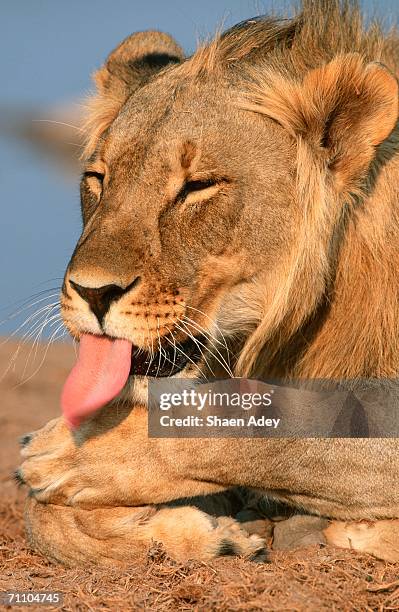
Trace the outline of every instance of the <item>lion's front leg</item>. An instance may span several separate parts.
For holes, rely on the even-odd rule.
[[[17,478],[29,486],[34,497],[40,502],[69,505],[91,508],[110,506],[138,506],[165,502],[175,498],[198,496],[223,490],[224,486],[186,476],[180,467],[177,472],[173,460],[166,462],[165,457],[174,455],[174,440],[154,440],[147,437],[147,413],[144,408],[136,407],[132,409],[111,409],[100,414],[73,434],[67,427],[62,418],[54,420],[37,432],[24,437],[22,452],[24,461],[17,473]],[[187,467],[190,463],[191,451],[187,446]],[[161,442],[163,453],[158,451]]]
[[[29,498],[26,505],[25,516],[28,538],[32,547],[51,559],[72,566],[92,563],[98,565],[120,565],[132,563],[148,552],[150,545],[160,543],[167,554],[179,561],[185,561],[189,559],[208,560],[222,555],[240,555],[256,561],[264,561],[266,556],[263,539],[257,535],[248,535],[234,519],[226,517],[213,517],[194,507],[188,506],[158,509],[151,506],[135,508],[122,507],[100,508],[89,510],[76,507],[40,503],[33,498]]]

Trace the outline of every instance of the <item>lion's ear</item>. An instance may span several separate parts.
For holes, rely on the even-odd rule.
[[[365,64],[358,54],[350,54],[337,58],[324,66],[310,71],[306,76],[301,87],[299,112],[303,123],[300,128],[303,137],[311,141],[312,145],[325,151],[329,167],[344,188],[365,171],[374,155],[374,148],[389,136],[398,121],[398,81],[383,65],[376,63]]]
[[[295,83],[279,76],[268,75],[268,86],[263,91],[262,96],[260,86],[251,98],[255,104],[249,107],[272,117],[295,136],[307,142],[326,164],[336,180],[338,190],[350,189],[353,184],[367,169],[375,153],[375,147],[388,137],[394,128],[398,119],[398,81],[383,65],[376,63],[366,63],[359,54],[345,54],[320,67],[308,72],[301,83]]]
[[[132,92],[142,85],[157,72],[169,64],[180,62],[184,56],[182,49],[168,34],[156,31],[147,31],[133,34],[127,38],[115,49],[111,52],[102,68],[95,73],[94,77],[99,93],[106,96],[108,94],[115,98],[119,98],[122,104]]]
[[[95,73],[93,77],[97,87],[97,93],[88,103],[88,115],[87,128],[89,136],[85,154],[89,153],[98,137],[111,123],[129,96],[136,90],[142,86],[155,74],[170,64],[178,63],[184,59],[183,51],[170,35],[156,31],[147,31],[133,34],[127,38],[115,49],[111,52],[103,66]]]

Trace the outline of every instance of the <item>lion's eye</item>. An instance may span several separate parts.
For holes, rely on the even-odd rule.
[[[217,185],[217,181],[210,179],[208,180],[194,180],[190,181],[185,184],[185,189],[187,193],[197,192],[208,188]]]
[[[84,177],[86,184],[89,189],[95,196],[98,202],[100,199],[102,194],[103,186],[104,175],[98,172],[89,170],[84,173]]]
[[[202,201],[210,198],[218,193],[222,185],[221,182],[214,179],[210,179],[206,180],[195,180],[189,181],[184,185],[177,198],[188,204]]]

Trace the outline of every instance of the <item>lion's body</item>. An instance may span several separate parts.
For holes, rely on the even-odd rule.
[[[185,366],[184,375],[206,374],[348,379],[397,377],[399,370],[399,186],[398,95],[399,42],[395,34],[385,36],[376,25],[365,31],[356,10],[342,11],[337,1],[306,2],[302,14],[290,21],[254,20],[237,27],[183,61],[181,50],[168,36],[155,33],[133,35],[115,50],[97,76],[99,93],[92,106],[85,178],[82,184],[84,229],[66,274],[62,301],[64,320],[72,335],[101,334],[126,339],[150,354],[154,344],[201,333],[208,339],[205,358]],[[79,507],[140,506],[167,502],[174,498],[211,493],[238,485],[257,489],[305,511],[341,521],[380,520],[364,538],[365,527],[336,526],[336,541],[359,542],[358,547],[392,560],[399,559],[397,525],[399,514],[399,453],[396,439],[353,440],[343,439],[150,440],[146,434],[146,411],[134,405],[142,403],[142,378],[133,377],[123,396],[128,406],[125,421],[115,420],[111,407],[82,428],[80,446],[62,423],[36,436],[24,452],[23,478],[32,486],[39,501],[59,505],[42,507],[31,501],[29,521],[35,542],[44,536],[53,557],[63,558],[58,544],[51,545],[51,511],[54,517],[54,542],[59,542],[59,513],[70,513],[61,504]],[[87,294],[105,286],[131,287],[99,317]],[[242,545],[242,532],[238,552],[253,553],[259,542]],[[334,524],[327,530],[330,541],[334,541]],[[45,513],[47,534],[39,531]],[[54,449],[41,458],[41,447]],[[70,558],[83,558],[71,549]],[[128,532],[126,539],[142,536]]]

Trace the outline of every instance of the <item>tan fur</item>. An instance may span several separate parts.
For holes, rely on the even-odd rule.
[[[209,339],[203,361],[188,365],[179,375],[329,378],[397,377],[399,369],[399,310],[397,306],[399,224],[398,87],[396,79],[399,43],[395,32],[385,36],[376,23],[366,29],[356,8],[336,1],[304,1],[302,12],[289,21],[256,19],[218,36],[185,61],[173,40],[158,33],[134,34],[112,53],[97,77],[99,89],[88,137],[87,168],[102,167],[103,180],[84,178],[82,185],[84,229],[65,276],[62,300],[64,323],[77,340],[83,332],[126,338],[148,353],[201,332]],[[80,507],[137,506],[167,502],[174,498],[205,494],[238,485],[258,489],[293,506],[340,521],[391,521],[370,531],[367,546],[360,537],[358,547],[384,557],[382,534],[390,533],[388,559],[397,548],[396,521],[399,516],[399,449],[395,439],[261,440],[148,440],[143,402],[146,382],[132,378],[122,394],[128,411],[124,422],[113,421],[114,404],[90,424],[93,434],[77,442],[61,422],[37,435],[27,448],[22,473],[40,502]],[[93,289],[109,283],[127,287],[137,278],[140,282],[110,306],[101,326],[88,305],[75,291],[71,281]],[[40,534],[40,523],[33,520],[40,507],[32,506],[27,516]],[[204,181],[189,192],[190,183]]]
[[[334,521],[324,532],[328,543],[337,546],[345,548],[349,548],[374,555],[387,561],[393,563],[398,562],[399,556],[399,520],[386,520],[375,523],[367,521],[356,523],[346,523]]]

